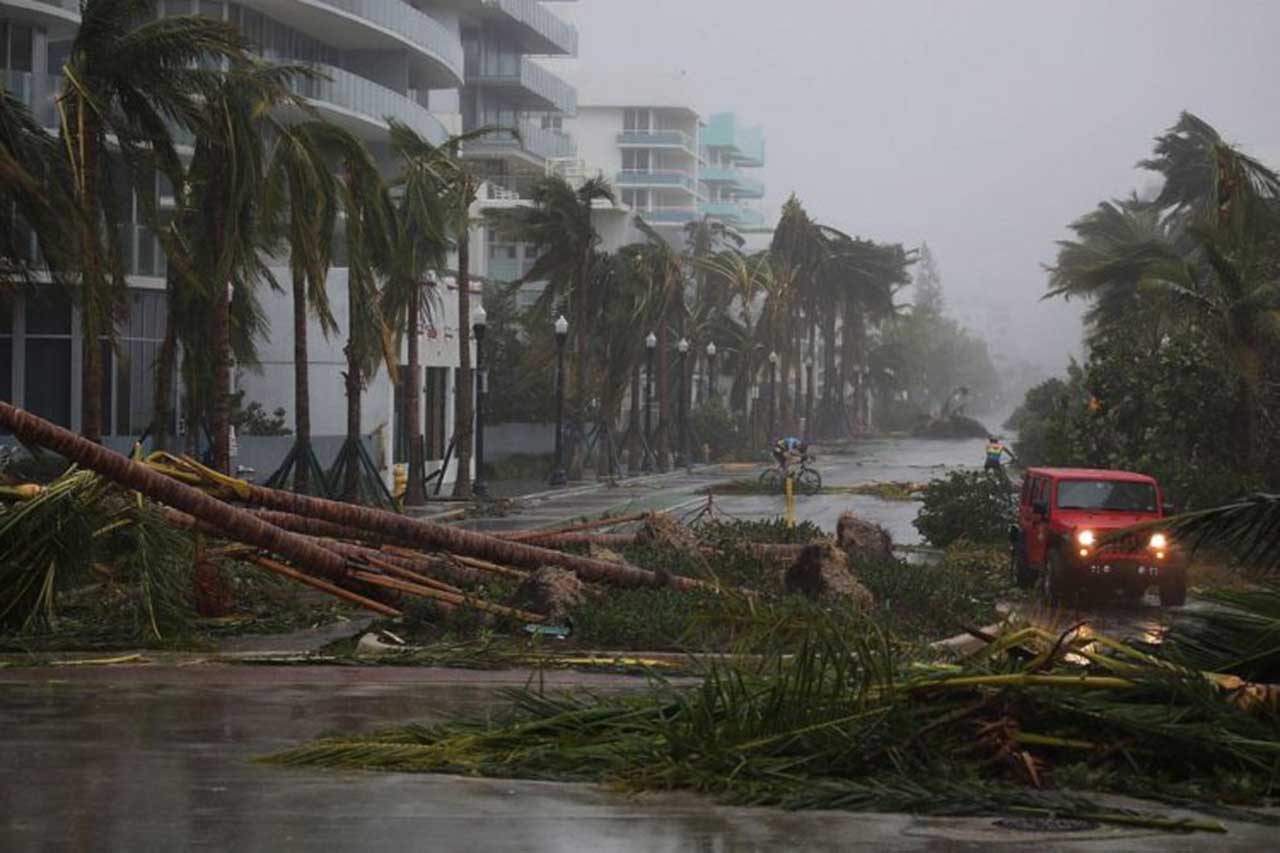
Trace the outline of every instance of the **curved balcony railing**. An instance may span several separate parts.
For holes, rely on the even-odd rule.
[[[688,134],[679,130],[625,130],[618,134],[617,141],[620,146],[641,147],[668,147],[681,148],[692,153],[696,153],[697,149],[693,138]]]
[[[388,127],[387,119],[392,118],[402,121],[431,141],[437,144],[448,137],[447,129],[427,108],[410,98],[343,69],[313,62],[312,66],[329,79],[293,79],[289,85],[294,92],[314,102],[318,108],[333,107],[342,113],[354,116],[383,130]]]
[[[578,45],[578,32],[574,26],[564,21],[550,11],[538,0],[482,0],[484,6],[501,12],[508,17],[535,32],[551,47],[555,48],[561,53],[572,56],[577,55]]]
[[[671,224],[682,225],[697,220],[699,216],[698,209],[691,207],[655,207],[647,209],[637,209],[636,213],[645,221],[656,224]]]
[[[468,82],[484,85],[518,89],[536,98],[537,102],[530,106],[572,115],[577,111],[577,92],[575,88],[555,74],[525,57],[521,57],[518,72],[508,73],[473,65],[467,67],[466,76]],[[529,98],[522,98],[526,103]]]
[[[497,132],[482,136],[463,148],[465,153],[473,146],[480,149],[490,149],[497,148],[522,150],[535,157],[546,159],[573,158],[576,154],[576,145],[569,135],[544,128],[539,124],[527,121],[520,121],[517,126],[520,136],[519,142],[509,134],[504,132]]]
[[[697,179],[689,173],[675,170],[624,170],[616,174],[616,182],[619,186],[632,187],[663,187],[682,188],[694,193],[698,193]]]
[[[458,85],[462,84],[464,71],[464,52],[460,37],[438,21],[402,0],[310,0],[313,5],[327,6],[347,15],[364,20],[394,34],[401,39],[431,54],[453,74]]]

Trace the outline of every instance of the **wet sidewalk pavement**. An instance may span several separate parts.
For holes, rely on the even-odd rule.
[[[335,730],[366,731],[407,722],[493,712],[501,703],[493,688],[516,675],[464,671],[245,667],[193,668],[158,684],[122,667],[80,671],[55,682],[42,670],[0,670],[0,761],[7,771],[0,783],[0,850],[207,850],[679,851],[876,850],[1107,849],[1128,851],[1193,849],[1244,850],[1269,846],[1271,830],[1250,825],[1230,825],[1227,836],[1187,836],[1103,827],[1068,833],[1001,829],[990,819],[956,819],[720,807],[692,794],[628,796],[595,786],[406,774],[278,768],[257,763],[253,759]],[[588,676],[593,689],[616,689],[639,683],[623,676]],[[581,682],[582,674],[548,674],[566,679]]]

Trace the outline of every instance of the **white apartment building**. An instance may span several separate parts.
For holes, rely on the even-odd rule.
[[[494,174],[496,184],[545,173],[547,161],[572,155],[572,144],[559,128],[561,114],[572,113],[577,99],[572,85],[530,60],[531,55],[570,56],[577,52],[577,30],[535,0],[158,0],[159,15],[202,14],[237,24],[266,58],[312,64],[328,78],[296,83],[320,115],[361,136],[379,159],[393,169],[387,145],[388,118],[397,118],[437,144],[456,132],[491,124],[520,127],[523,140],[486,139],[468,146],[465,153]],[[75,306],[48,292],[0,306],[0,396],[74,430],[80,428],[82,346]],[[105,441],[124,449],[146,428],[154,408],[150,368],[165,330],[165,258],[154,235],[143,225],[137,203],[130,203],[134,221],[127,233],[131,313],[121,327],[122,351],[108,354]],[[79,0],[0,0],[0,76],[53,132],[52,98],[60,86],[61,66],[79,22]],[[404,381],[420,382],[429,464],[440,462],[452,430],[459,318],[451,278],[439,283],[431,321],[419,334],[424,374]],[[313,436],[323,464],[335,452],[345,430],[344,357],[347,270],[338,266],[329,275],[329,296],[340,331],[327,341],[313,322],[309,332]],[[270,338],[259,343],[260,367],[236,372],[238,388],[269,411],[281,406],[293,421],[292,303],[289,296],[263,292],[261,298],[271,326]],[[371,435],[375,461],[390,483],[392,466],[407,456],[399,391],[383,371],[370,383],[363,398],[363,426]],[[272,465],[269,454],[250,463],[264,477]],[[473,259],[485,255],[484,234],[473,245]]]

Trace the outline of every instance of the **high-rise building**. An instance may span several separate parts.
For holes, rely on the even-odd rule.
[[[725,112],[710,116],[700,138],[704,151],[704,162],[699,177],[706,190],[706,199],[701,208],[702,212],[742,232],[767,231],[765,217],[752,203],[764,197],[765,187],[761,180],[750,173],[765,166],[765,146],[763,130],[759,127],[741,127],[734,113]]]
[[[314,66],[323,76],[294,83],[320,116],[363,138],[379,161],[394,169],[387,143],[388,119],[400,120],[432,142],[489,124],[518,127],[520,140],[494,135],[466,145],[465,153],[500,186],[545,173],[549,164],[573,158],[572,142],[560,131],[561,117],[575,110],[574,87],[530,59],[539,55],[567,56],[577,52],[577,31],[535,0],[158,0],[158,15],[202,14],[238,25],[263,57]],[[0,396],[71,428],[80,429],[80,369],[82,345],[75,304],[51,290],[0,305]],[[130,216],[125,236],[131,312],[120,328],[122,347],[106,351],[108,383],[104,391],[107,443],[125,448],[147,427],[153,413],[152,363],[165,330],[165,257],[134,199],[124,205]],[[0,76],[53,132],[53,97],[59,88],[61,68],[80,22],[80,0],[0,0]],[[420,336],[424,375],[403,380],[421,383],[428,459],[442,460],[451,432],[457,353],[456,290],[448,278],[438,283],[433,317]],[[346,328],[346,269],[337,266],[329,275],[329,298],[339,325],[339,333],[327,340],[313,322],[309,337],[313,435],[320,455],[345,432],[342,347]],[[270,337],[259,344],[260,369],[237,372],[237,385],[246,400],[293,415],[292,303],[287,296],[265,293],[261,296],[270,324]],[[391,463],[406,456],[399,391],[383,371],[364,394],[364,425],[375,433],[375,458],[390,478]],[[273,464],[269,455],[239,461],[260,470]],[[173,202],[162,180],[155,189],[162,207]],[[484,250],[483,234],[476,236],[473,258]],[[242,456],[252,456],[251,442],[241,438]]]

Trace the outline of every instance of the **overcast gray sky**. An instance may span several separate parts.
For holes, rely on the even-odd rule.
[[[1149,152],[1152,137],[1173,123],[1182,108],[1197,113],[1229,138],[1275,165],[1280,163],[1280,110],[1275,88],[1280,76],[1280,0],[933,0],[584,0],[561,6],[581,28],[581,69],[686,70],[713,105],[766,126],[768,205],[772,209],[794,190],[817,219],[860,235],[913,245],[927,239],[940,266],[948,299],[957,307],[988,294],[1022,318],[1014,349],[1057,368],[1079,344],[1076,307],[1037,302],[1045,287],[1041,264],[1050,261],[1068,223],[1100,202],[1152,182],[1132,165]]]

